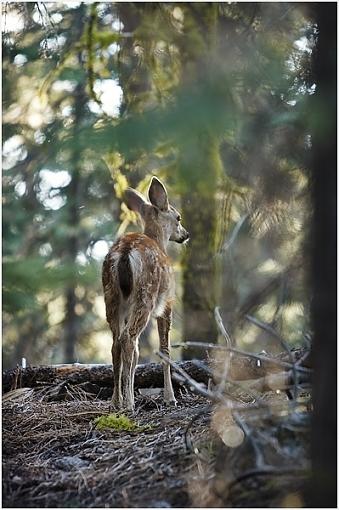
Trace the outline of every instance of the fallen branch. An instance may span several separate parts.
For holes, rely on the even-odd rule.
[[[47,366],[29,366],[23,369],[19,367],[4,371],[2,376],[3,392],[9,391],[18,387],[40,387],[43,385],[53,385],[65,381],[69,384],[74,385],[80,385],[82,384],[93,385],[93,393],[97,389],[108,387],[112,389],[113,385],[112,368],[112,364],[81,364],[76,363],[72,364],[51,365]],[[135,383],[135,388],[163,387],[163,366],[159,363],[150,363],[136,366]],[[208,376],[205,371],[198,367],[191,361],[180,362],[180,366],[193,378],[198,382],[207,384],[208,380]],[[173,384],[178,386],[178,382],[173,378]]]
[[[272,364],[287,369],[293,369],[295,365],[296,370],[306,373],[312,373],[312,369],[308,366],[306,367],[301,364],[303,359],[307,360],[309,356],[309,352],[301,349],[293,351],[291,351],[295,364],[287,361],[284,361],[287,357],[286,353],[282,353],[278,356],[274,357],[243,351],[235,348],[223,346],[216,344],[192,341],[172,345],[173,348],[180,347],[187,348],[191,346],[199,347],[202,349],[210,349],[233,353],[242,358],[242,361],[238,360],[232,360],[234,367],[238,364],[246,363],[253,364],[253,360],[258,360],[261,362],[254,365],[258,368],[265,366],[267,371],[270,370],[266,366]],[[251,377],[240,377],[239,380],[244,379],[248,379]],[[232,378],[237,380],[233,373]],[[251,369],[254,369],[253,365]]]
[[[24,368],[17,368],[4,371],[2,380],[3,386],[3,392],[22,387],[41,387],[45,385],[57,385],[64,381],[71,385],[86,385],[85,390],[91,393],[96,393],[103,388],[112,390],[112,364],[75,364],[40,366],[28,366]],[[241,352],[231,348],[230,351],[237,355],[232,357],[228,374],[228,380],[239,381],[258,379],[264,378],[271,374],[278,374],[282,372],[291,370],[291,364],[280,358],[271,358],[264,356]],[[202,361],[197,363],[193,360],[177,362],[176,365],[198,383],[203,383],[207,386],[212,373],[214,379],[219,379],[215,374],[221,370],[215,370],[221,362],[212,362]],[[163,368],[161,363],[150,363],[142,365],[138,365],[136,369],[135,382],[135,388],[163,387]],[[310,376],[311,370],[296,364],[296,368],[301,375]],[[173,384],[178,387],[181,382],[172,376]],[[294,355],[297,361],[305,352],[301,352]],[[208,349],[210,345],[216,348],[220,347],[213,344],[204,344]]]

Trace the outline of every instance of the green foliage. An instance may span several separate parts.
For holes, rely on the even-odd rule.
[[[3,190],[4,278],[4,325],[7,365],[17,363],[22,355],[20,340],[29,331],[30,338],[38,338],[47,349],[28,344],[33,361],[64,360],[60,342],[73,330],[80,360],[89,361],[99,356],[94,338],[108,330],[99,311],[101,250],[137,219],[120,201],[128,184],[145,193],[152,173],[165,180],[173,200],[183,212],[183,221],[193,236],[182,261],[184,322],[190,319],[189,300],[202,312],[208,310],[210,325],[214,320],[212,310],[217,303],[232,317],[252,292],[275,274],[273,269],[261,271],[261,267],[279,267],[282,273],[300,255],[307,232],[309,208],[307,170],[309,163],[309,96],[314,92],[310,61],[316,30],[305,11],[296,4],[272,3],[182,3],[114,3],[82,4],[74,8],[62,4],[47,3],[43,21],[35,4],[9,4],[7,11],[23,17],[24,25],[3,38],[4,158]],[[288,311],[280,294],[271,299],[284,319],[278,321],[282,330],[290,335],[294,325],[302,330],[302,316]],[[123,95],[115,113],[105,111],[115,97],[113,88],[100,97],[100,87],[117,80]],[[295,289],[288,283],[291,302],[305,304],[309,298],[303,278]],[[197,338],[201,340],[202,320],[195,321]],[[235,230],[230,249],[227,244]],[[300,40],[308,42],[302,50]],[[312,118],[322,119],[317,111]]]
[[[83,32],[86,20],[82,16],[83,6],[73,10],[65,9],[59,29],[65,38],[58,65],[55,52],[51,50],[51,59],[45,58],[38,49],[43,47],[47,38],[44,26],[30,22],[30,28],[22,31],[11,47],[4,45],[4,66],[8,71],[4,76],[5,105],[4,128],[4,142],[13,140],[13,136],[20,137],[20,149],[12,149],[9,157],[5,159],[3,187],[3,230],[5,239],[3,267],[3,280],[5,348],[4,362],[6,366],[19,362],[22,355],[26,354],[29,362],[63,361],[63,340],[70,322],[76,324],[72,339],[78,346],[77,357],[86,352],[89,335],[106,328],[104,318],[98,315],[95,299],[100,295],[100,263],[102,256],[95,255],[96,243],[111,242],[116,224],[114,220],[115,203],[109,174],[103,160],[83,149],[79,150],[77,139],[78,126],[93,118],[84,101],[84,89],[86,85],[86,71],[77,55],[76,33]],[[72,135],[73,142],[67,151],[57,141]],[[13,61],[16,55],[23,55],[27,60],[23,65],[15,65]],[[75,295],[72,299],[73,315],[69,316],[70,303],[70,288]],[[28,45],[33,45],[37,53],[26,52]],[[40,323],[35,319],[38,313],[45,322]],[[17,117],[13,117],[10,110],[17,108]],[[39,337],[40,345],[35,346],[35,337]],[[53,45],[57,37],[55,32],[51,40]],[[26,343],[20,342],[26,336]]]

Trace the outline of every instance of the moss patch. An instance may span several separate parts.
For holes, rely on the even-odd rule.
[[[98,430],[108,429],[112,429],[118,431],[127,431],[142,432],[148,430],[152,430],[151,425],[141,426],[133,420],[132,420],[123,414],[122,415],[114,414],[110,414],[108,415],[104,415],[97,417],[94,421],[95,425]]]

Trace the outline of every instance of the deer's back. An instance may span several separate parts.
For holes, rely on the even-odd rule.
[[[143,234],[137,233],[131,233],[122,237],[115,242],[109,251],[105,259],[103,267],[103,283],[105,294],[114,292],[121,299],[131,302],[135,301],[143,303],[154,311],[157,307],[159,314],[164,304],[173,297],[173,283],[172,268],[168,258],[154,240]]]

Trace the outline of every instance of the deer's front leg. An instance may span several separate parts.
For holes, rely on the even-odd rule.
[[[160,351],[169,358],[170,356],[169,333],[171,325],[171,307],[167,306],[164,312],[162,317],[157,318],[157,322],[159,335],[160,347]],[[176,400],[174,395],[171,378],[170,366],[167,362],[163,361],[164,381],[164,400],[166,404],[176,404]]]

